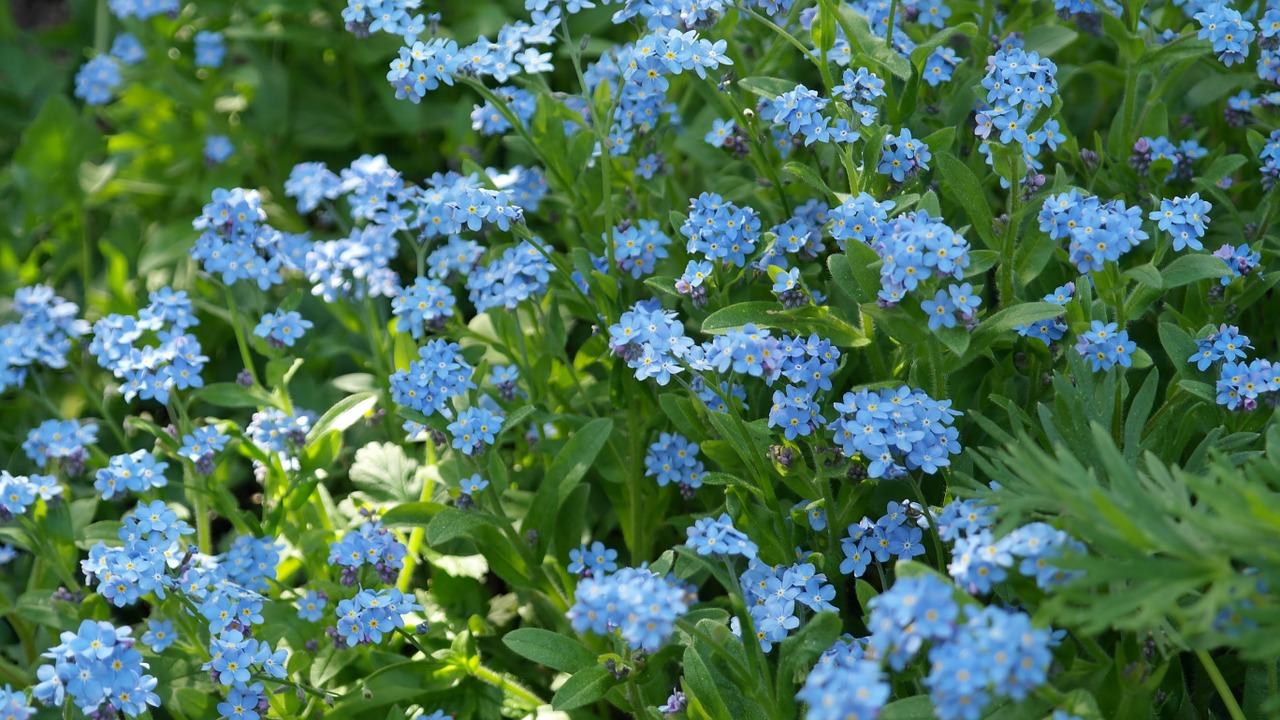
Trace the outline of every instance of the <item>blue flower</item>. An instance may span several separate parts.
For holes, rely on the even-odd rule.
[[[753,560],[758,554],[758,546],[743,532],[735,528],[729,515],[725,513],[715,520],[709,517],[697,520],[694,525],[687,528],[687,546],[701,555],[716,555],[723,556],[740,555]]]
[[[234,152],[234,146],[228,137],[221,135],[211,135],[206,137],[203,153],[207,164],[212,165],[220,164],[226,161]]]
[[[223,36],[220,32],[206,31],[199,31],[194,38],[194,47],[195,65],[199,68],[217,68],[222,65],[226,52]]]
[[[733,119],[725,120],[717,118],[713,120],[712,129],[705,135],[704,141],[714,147],[724,147],[729,140],[733,135],[736,128],[736,121]]]
[[[112,101],[114,91],[122,82],[120,71],[120,61],[109,55],[98,55],[81,66],[75,77],[75,96],[83,100],[89,105],[102,105]]]
[[[153,617],[148,624],[148,631],[141,637],[141,642],[149,646],[154,654],[160,654],[177,640],[172,621],[160,620]]]
[[[460,449],[466,455],[472,455],[483,451],[485,446],[494,444],[496,437],[501,431],[505,419],[502,415],[483,408],[471,407],[459,413],[458,418],[446,427],[454,438],[452,444],[453,448]]]
[[[573,628],[578,633],[592,632],[603,637],[617,631],[630,648],[651,653],[659,649],[674,630],[675,621],[687,612],[691,594],[683,585],[647,569],[627,567],[605,576],[584,578],[575,588],[574,603],[567,614]]]
[[[145,51],[140,42],[130,33],[120,33],[114,38],[110,52],[111,55],[127,66],[135,65],[145,60]]]

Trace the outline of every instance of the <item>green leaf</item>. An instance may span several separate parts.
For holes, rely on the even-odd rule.
[[[1139,391],[1131,403],[1125,419],[1124,430],[1124,453],[1126,461],[1132,464],[1136,463],[1139,454],[1144,427],[1151,413],[1159,383],[1159,369],[1152,369]]]
[[[808,307],[792,310],[783,309],[778,303],[766,301],[741,302],[716,311],[703,320],[702,331],[711,334],[721,334],[730,329],[739,328],[747,324],[754,324],[760,327],[778,329],[794,335],[806,335],[817,333],[840,347],[858,347],[869,343],[860,330],[841,317],[837,311],[829,307]]]
[[[794,81],[771,77],[757,76],[740,79],[737,84],[743,89],[771,100],[780,95],[795,89],[798,84]]]
[[[1247,159],[1244,155],[1232,154],[1217,159],[1211,164],[1207,170],[1200,174],[1200,178],[1209,183],[1215,183],[1234,172],[1246,163]]]
[[[836,195],[816,171],[807,164],[793,161],[786,163],[782,169],[804,182],[815,190],[823,194],[833,201],[837,200]]]
[[[401,503],[415,501],[419,498],[422,478],[418,477],[418,466],[416,461],[408,457],[403,448],[397,444],[372,442],[359,449],[349,473],[352,484],[375,502],[388,502]]]
[[[709,658],[704,653],[701,644],[695,643],[686,647],[683,656],[684,681],[690,697],[698,702],[704,713],[714,720],[732,720],[733,717],[728,708],[719,686]],[[711,648],[705,648],[709,652]]]
[[[390,527],[426,527],[445,506],[435,502],[415,501],[416,502],[401,503],[381,515],[383,525]]]
[[[605,694],[617,681],[602,665],[597,663],[573,674],[561,687],[552,699],[552,708],[558,711],[566,711],[590,704],[602,698]]]
[[[779,658],[779,677],[792,677],[797,672],[810,667],[824,651],[831,647],[842,631],[842,620],[837,612],[824,611],[819,613],[806,622],[801,629],[782,642]]]
[[[969,347],[962,358],[955,364],[951,365],[948,369],[953,371],[973,361],[999,339],[1011,331],[1013,327],[1058,317],[1064,313],[1064,308],[1053,303],[1041,302],[1031,302],[1006,308],[985,319],[981,320],[971,337]]]
[[[750,482],[739,477],[731,474],[719,472],[706,472],[702,477],[702,483],[705,485],[722,486],[732,486],[741,487],[749,491],[758,496],[763,496],[762,491]]]
[[[957,326],[958,327],[947,328],[943,327],[936,331],[936,335],[955,357],[963,357],[970,344],[970,332],[964,328]]]
[[[858,601],[864,611],[868,609],[870,601],[875,598],[879,594],[870,583],[862,579],[857,579],[855,586],[855,590]]]
[[[860,14],[851,6],[843,2],[839,4],[837,19],[856,52],[874,61],[895,77],[905,81],[911,78],[911,63],[892,49],[886,46],[884,38],[876,37],[871,31],[866,17]]]
[[[482,512],[473,510],[462,510],[450,507],[445,507],[437,512],[427,526],[426,537],[429,544],[434,547],[455,539],[466,536],[470,536],[477,530],[484,527],[498,527],[498,520]]]
[[[1038,52],[1041,56],[1047,57],[1058,51],[1067,47],[1078,38],[1078,32],[1062,25],[1045,23],[1035,25],[1026,32],[1024,39],[1026,50]]]
[[[377,394],[372,392],[351,395],[341,400],[322,415],[307,434],[307,442],[311,441],[330,431],[343,432],[366,416],[374,407],[377,403]]]
[[[965,163],[949,153],[936,153],[935,157],[944,182],[951,187],[953,197],[963,206],[971,221],[973,228],[988,248],[998,248],[993,233],[994,218],[978,179]]]
[[[1211,255],[1194,254],[1180,256],[1161,271],[1164,289],[1169,289],[1205,279],[1222,277],[1230,274],[1230,270],[1223,260]]]
[[[255,387],[247,388],[236,383],[214,383],[203,387],[192,396],[195,398],[221,408],[258,408],[272,405],[271,398],[259,388]]]
[[[883,707],[878,717],[882,720],[932,720],[934,716],[933,704],[928,696],[918,695],[894,701]]]
[[[944,28],[920,44],[910,53],[910,61],[923,72],[923,66],[934,50],[947,42],[956,34],[961,34],[971,37],[975,36],[977,32],[977,26],[971,22],[964,22],[956,25]],[[1037,28],[1032,28],[1028,35],[1034,32]]]
[[[1139,62],[1139,66],[1145,69],[1153,66],[1158,71],[1163,71],[1169,66],[1180,61],[1208,55],[1214,50],[1211,42],[1186,35],[1172,41],[1154,50],[1143,55]]]
[[[1180,374],[1187,374],[1183,369],[1189,366],[1188,359],[1197,354],[1198,347],[1197,343],[1189,334],[1176,324],[1168,322],[1159,324],[1158,332],[1162,345],[1171,361]],[[1194,365],[1190,368],[1194,372]]]
[[[545,474],[542,484],[537,491],[523,525],[525,529],[538,528],[541,535],[550,535],[540,530],[551,526],[564,501],[591,468],[597,456],[609,439],[613,431],[613,420],[608,418],[598,418],[589,422],[576,431],[559,452]]]
[[[1136,280],[1140,283],[1156,289],[1161,289],[1163,286],[1163,280],[1158,269],[1151,262],[1132,268],[1124,273],[1125,277],[1131,278]]]
[[[597,655],[578,640],[543,628],[516,628],[502,637],[502,641],[507,647],[520,656],[545,666],[567,673],[575,673],[597,663]]]

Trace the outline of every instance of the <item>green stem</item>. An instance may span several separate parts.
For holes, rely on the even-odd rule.
[[[198,479],[190,462],[183,462],[184,485],[189,503],[196,522],[197,538],[197,544],[201,553],[212,554],[212,546],[210,522],[207,502],[204,489],[197,487]]]
[[[470,670],[474,677],[503,691],[521,699],[533,709],[547,704],[547,702],[507,674],[494,671],[477,662]]]
[[[1246,717],[1242,711],[1235,697],[1218,667],[1208,652],[1202,649],[1196,649],[1195,654],[1205,669],[1224,704],[1232,720],[1246,720]]]
[[[408,540],[407,551],[404,561],[403,567],[397,581],[397,586],[401,592],[408,592],[411,579],[418,560],[418,555],[425,536],[425,528],[419,525],[412,530]],[[427,437],[425,444],[424,468],[430,468],[436,465],[434,441]],[[434,484],[428,477],[423,478],[423,487],[420,493],[419,502],[425,502],[430,499]]]
[[[102,418],[104,424],[108,426],[118,442],[120,442],[122,451],[129,449],[129,443],[123,431],[123,425],[115,420],[107,408],[105,400],[101,397],[101,393],[96,392],[89,382],[84,372],[74,363],[68,363],[68,367],[77,381],[81,386],[99,414]]]
[[[230,286],[223,285],[230,315],[230,320],[237,342],[243,363],[250,374],[255,388],[261,386],[247,340],[242,327],[234,294]]]

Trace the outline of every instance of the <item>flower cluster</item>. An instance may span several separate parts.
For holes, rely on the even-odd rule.
[[[8,471],[0,470],[0,522],[5,522],[14,517],[25,514],[28,508],[34,504],[38,498],[48,502],[61,497],[64,489],[52,475],[13,476]]]
[[[276,350],[285,347],[291,347],[314,325],[311,321],[304,319],[297,311],[286,311],[281,308],[262,316],[259,323],[254,329],[254,334],[267,340],[269,346]]]
[[[748,607],[757,639],[765,652],[770,652],[775,644],[780,642],[801,624],[801,607],[813,612],[838,611],[830,602],[835,596],[835,589],[812,563],[802,562],[789,566],[779,565],[771,567],[753,558],[739,579]]]
[[[575,573],[581,577],[590,577],[606,575],[617,570],[616,560],[618,556],[618,551],[607,547],[601,541],[596,541],[589,547],[584,544],[577,548],[569,551],[570,562],[566,569],[571,573]]]
[[[201,374],[208,361],[197,338],[187,330],[199,324],[185,291],[175,291],[165,288],[150,295],[150,304],[135,316],[111,314],[95,322],[89,350],[102,368],[109,370],[121,381],[120,390],[128,402],[136,398],[165,404],[173,391],[204,387],[204,381]],[[157,344],[148,342],[153,337]]]
[[[1097,372],[1109,369],[1118,364],[1122,367],[1130,367],[1132,363],[1132,355],[1136,348],[1135,343],[1129,340],[1127,331],[1118,329],[1117,323],[1105,323],[1096,320],[1091,323],[1091,328],[1078,336],[1075,349],[1080,356],[1090,361],[1093,371]]]
[[[1036,338],[1048,346],[1061,339],[1068,329],[1061,317],[1052,319],[1044,320],[1028,325],[1018,325],[1013,328],[1020,336]],[[1074,297],[1075,289],[1074,282],[1069,282],[1043,297],[1043,301],[1065,307]]]
[[[1124,201],[1118,199],[1104,203],[1094,196],[1083,196],[1075,189],[1068,192],[1050,196],[1045,199],[1038,217],[1040,229],[1055,240],[1068,239],[1068,259],[1074,263],[1082,274],[1102,270],[1106,262],[1114,262],[1150,237],[1142,228],[1141,208],[1127,207]]]
[[[609,328],[609,345],[612,352],[626,361],[629,368],[634,369],[637,381],[652,378],[660,385],[667,385],[672,375],[682,372],[685,368],[678,363],[693,346],[693,340],[685,335],[683,325],[678,321],[675,311],[665,311],[655,300],[636,303],[630,310],[622,314],[618,322]]]
[[[110,458],[107,466],[96,471],[94,486],[106,501],[128,492],[140,494],[157,487],[163,487],[168,483],[164,473],[169,463],[159,461],[149,450],[141,449],[132,453],[122,454]]]
[[[172,571],[181,565],[186,547],[181,538],[194,533],[193,529],[162,501],[158,500],[147,504],[139,504],[131,514],[125,516],[124,523],[118,532],[122,546],[109,547],[102,543],[95,544],[81,566],[87,581],[96,581],[103,598],[117,607],[136,604],[144,595],[152,593],[162,600],[175,583]]]
[[[717,518],[708,517],[697,520],[694,525],[687,528],[687,537],[686,546],[694,550],[700,555],[709,555],[726,556],[739,555],[754,561],[758,553],[758,547],[746,534],[734,527],[732,520],[728,514],[724,513]]]
[[[1256,36],[1255,27],[1227,2],[1198,3],[1205,9],[1194,15],[1194,19],[1201,25],[1197,38],[1211,42],[1219,60],[1228,67],[1238,62],[1244,62],[1247,58],[1250,45]]]
[[[39,682],[33,689],[34,698],[47,705],[62,707],[68,700],[86,715],[109,717],[122,713],[129,717],[136,717],[161,704],[154,690],[158,679],[145,673],[150,667],[136,648],[130,626],[116,627],[111,622],[84,620],[76,632],[62,632],[59,643],[41,655],[53,662],[42,666],[37,671]]]
[[[889,699],[890,687],[879,664],[866,656],[863,642],[840,639],[824,652],[810,671],[796,697],[807,705],[805,720],[845,720],[849,718],[875,718]]]
[[[701,487],[705,468],[698,456],[699,444],[691,442],[681,434],[663,432],[658,440],[649,446],[645,459],[645,475],[655,477],[659,486],[663,488],[674,481],[684,492]]]
[[[928,527],[927,519],[916,505],[905,500],[901,503],[889,502],[885,514],[874,522],[865,515],[859,523],[848,525],[847,534],[841,541],[841,549],[845,557],[840,566],[840,571],[860,578],[873,561],[885,564],[893,557],[908,559],[926,554],[923,542],[923,529]]]
[[[964,270],[970,263],[970,243],[938,218],[931,217],[927,211],[919,210],[900,215],[883,224],[866,218],[872,230],[878,232],[870,243],[884,261],[880,270],[881,278],[880,302],[891,307],[902,301],[907,293],[916,289],[921,283],[933,277],[963,279]],[[872,208],[873,213],[889,208]],[[862,234],[858,230],[851,228],[855,234]],[[864,225],[862,232],[868,231]]]
[[[550,252],[537,237],[502,251],[501,255],[486,265],[479,267],[468,276],[466,284],[470,299],[478,313],[494,308],[513,310],[521,303],[546,291],[552,266],[544,253]]]
[[[760,235],[761,223],[758,214],[750,207],[741,208],[717,194],[704,192],[690,202],[687,218],[680,228],[681,233],[688,239],[687,250],[690,254],[697,254],[712,262],[741,267],[745,265],[747,256],[753,253]]]
[[[872,478],[891,478],[900,476],[908,470],[922,469],[929,475],[950,464],[950,456],[959,453],[958,431],[951,424],[961,413],[952,409],[950,400],[938,401],[929,397],[924,391],[903,386],[893,390],[847,392],[834,406],[841,416],[831,424],[835,442],[849,458],[859,454],[867,463],[867,473]]]
[[[460,346],[442,339],[430,341],[419,349],[419,359],[411,362],[407,370],[399,370],[389,378],[393,397],[396,403],[429,416],[439,413],[446,417],[454,416],[449,406],[451,399],[478,387],[472,380],[474,369],[462,355]]]
[[[612,574],[588,577],[581,580],[576,587],[573,604],[567,614],[573,629],[580,634],[589,631],[601,636],[610,635],[616,630],[631,649],[653,652],[662,646],[673,631],[676,620],[686,613],[692,598],[689,590],[675,581],[646,568],[625,567]]]
[[[1049,119],[1036,129],[1034,122],[1039,111],[1052,106],[1057,91],[1056,64],[1034,52],[1029,52],[1020,47],[1001,47],[988,61],[987,73],[981,85],[987,91],[986,106],[978,115],[977,135],[983,139],[980,149],[994,167],[994,160],[989,141],[996,140],[1002,144],[1017,143],[1021,148],[1028,175],[1044,167],[1036,158],[1045,144],[1053,151],[1066,138],[1059,131],[1058,121]],[[1009,180],[1003,176],[1004,168],[994,168],[1002,174],[1002,187],[1009,187]]]
[[[1199,193],[1194,193],[1188,197],[1178,197],[1161,200],[1160,208],[1149,213],[1148,219],[1156,221],[1159,229],[1169,234],[1173,240],[1173,249],[1178,252],[1188,247],[1197,251],[1204,249],[1200,239],[1204,237],[1209,220],[1208,213],[1213,207],[1209,202],[1200,198]]]
[[[348,646],[379,643],[386,634],[390,634],[405,627],[403,615],[424,609],[413,596],[394,588],[378,590],[363,589],[353,598],[339,601],[336,607],[338,637]]]
[[[1225,244],[1212,254],[1223,260],[1231,273],[1221,278],[1220,283],[1224,286],[1229,285],[1234,278],[1245,277],[1255,273],[1258,277],[1262,275],[1260,271],[1262,257],[1260,252],[1250,249],[1248,242],[1237,246]]]
[[[616,228],[613,233],[614,261],[619,269],[637,279],[651,273],[659,260],[668,256],[667,248],[672,242],[671,238],[661,231],[659,222],[655,220],[640,219],[636,223],[626,222]]]
[[[53,461],[59,461],[70,476],[79,476],[89,453],[88,448],[97,442],[98,425],[91,423],[84,423],[74,420],[61,420],[51,419],[44,421],[28,433],[22,447],[26,456],[40,468],[45,468]]]
[[[883,144],[883,148],[877,168],[877,172],[891,177],[894,182],[901,183],[921,170],[929,169],[928,163],[932,158],[929,148],[924,142],[913,137],[909,129],[903,128],[898,134],[886,134]]]
[[[88,322],[77,318],[79,306],[56,295],[49,286],[37,285],[19,289],[14,293],[12,309],[19,315],[18,321],[0,325],[0,394],[11,387],[23,387],[30,367],[42,366],[54,369],[65,369],[72,342],[90,331]]]
[[[114,92],[123,82],[120,61],[108,54],[102,54],[93,58],[80,67],[75,77],[75,96],[89,105],[103,105],[109,103],[114,97]]]
[[[194,463],[196,471],[207,476],[215,470],[214,461],[216,455],[224,450],[230,438],[216,426],[210,425],[194,429],[191,434],[183,435],[182,443],[177,452],[178,456],[186,459]]]
[[[330,543],[330,563],[340,567],[342,583],[349,586],[355,585],[359,578],[359,570],[366,565],[371,566],[384,583],[394,583],[403,567],[408,550],[394,535],[377,520],[363,522],[355,532],[348,532],[338,541]]]
[[[505,419],[501,412],[482,407],[470,407],[461,411],[455,420],[446,427],[454,437],[452,446],[469,456],[483,452],[485,447],[495,443],[497,435],[501,432]]]

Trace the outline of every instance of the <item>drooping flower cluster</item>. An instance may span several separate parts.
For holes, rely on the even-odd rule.
[[[19,317],[18,321],[0,325],[0,394],[11,387],[23,387],[30,368],[43,366],[54,369],[65,369],[72,342],[90,331],[90,325],[77,317],[79,306],[56,295],[50,287],[42,285],[20,288],[14,294],[12,307]]]
[[[1067,239],[1069,260],[1083,273],[1102,270],[1106,262],[1114,262],[1150,237],[1142,228],[1142,213],[1139,207],[1127,207],[1124,201],[1119,199],[1104,203],[1094,196],[1082,196],[1074,189],[1068,192],[1046,197],[1038,216],[1040,229],[1056,240]]]
[[[340,567],[342,583],[351,587],[358,582],[360,569],[366,565],[372,567],[384,583],[395,582],[404,565],[407,549],[378,519],[362,523],[355,532],[348,532],[338,541],[330,543],[330,563]]]
[[[676,620],[687,612],[692,592],[676,581],[645,568],[625,567],[612,574],[584,578],[577,585],[572,606],[567,614],[573,628],[578,633],[592,632],[603,637],[617,631],[632,650],[642,650],[651,653],[659,649],[672,633]]]
[[[939,537],[954,544],[947,570],[955,582],[973,594],[991,592],[993,585],[1006,579],[1008,569],[1014,566],[1021,575],[1032,578],[1041,589],[1049,590],[1074,578],[1078,573],[1061,569],[1053,561],[1067,553],[1085,553],[1085,546],[1066,533],[1042,522],[1034,522],[1017,528],[1001,538],[995,538],[991,528],[992,513],[990,509],[977,505],[972,501],[955,501],[938,512]]]
[[[289,414],[277,408],[267,408],[254,413],[244,432],[244,436],[264,451],[278,455],[286,468],[294,468],[296,464],[295,452],[306,444],[306,438],[316,418],[315,413],[300,411],[295,414]]]
[[[1173,181],[1190,182],[1194,174],[1194,160],[1206,157],[1210,151],[1194,139],[1184,140],[1176,144],[1169,140],[1166,136],[1148,137],[1143,136],[1135,142],[1129,161],[1131,166],[1141,175],[1147,175],[1153,162],[1168,160],[1173,169],[1163,180],[1167,183]]]
[[[129,717],[136,717],[161,704],[154,690],[158,680],[145,672],[150,668],[136,648],[129,626],[116,627],[111,622],[84,620],[76,632],[62,632],[59,643],[41,655],[53,662],[42,666],[36,671],[39,682],[33,689],[33,696],[45,705],[61,707],[69,701],[87,716],[111,717],[120,712]]]
[[[970,282],[957,285],[953,284],[944,289],[939,289],[933,299],[923,301],[920,306],[928,318],[928,325],[931,330],[937,330],[943,327],[950,328],[955,327],[958,319],[968,329],[977,324],[976,311],[983,299],[975,293]]]
[[[841,541],[841,548],[845,558],[840,565],[840,572],[861,578],[873,561],[885,564],[893,557],[909,559],[922,555],[926,552],[923,542],[923,530],[928,528],[928,521],[918,506],[905,500],[901,503],[889,502],[885,515],[874,521],[865,516],[858,523],[847,526],[847,534]]]
[[[833,138],[830,118],[823,115],[822,111],[830,103],[829,99],[820,96],[818,92],[799,84],[793,89],[781,94],[762,106],[761,118],[784,128],[788,136],[802,136],[806,147],[816,142],[830,142]],[[844,129],[848,129],[847,121],[844,121]]]
[[[705,468],[698,456],[699,444],[691,442],[681,434],[662,432],[658,440],[649,446],[645,459],[645,476],[655,477],[660,488],[674,482],[685,492],[701,487]]]
[[[1206,371],[1214,362],[1223,361],[1231,362],[1248,357],[1245,351],[1253,347],[1248,336],[1240,334],[1238,327],[1222,324],[1217,331],[1197,341],[1197,352],[1187,358],[1187,362],[1196,364],[1199,371]]]
[[[1132,367],[1132,355],[1136,348],[1136,344],[1130,341],[1126,330],[1119,330],[1117,323],[1105,323],[1096,320],[1091,323],[1091,328],[1078,336],[1075,348],[1080,356],[1090,361],[1093,371],[1096,372],[1109,369],[1118,364],[1122,367]]]
[[[218,32],[203,30],[194,35],[194,61],[197,68],[220,68],[226,55],[226,49],[223,35]]]
[[[353,598],[339,601],[336,607],[338,637],[348,646],[380,643],[385,636],[405,627],[404,615],[424,609],[412,595],[404,593],[395,587],[376,591],[364,588]]]
[[[838,610],[830,602],[835,596],[835,589],[811,562],[799,562],[789,566],[779,565],[771,567],[753,558],[739,579],[757,638],[765,652],[770,652],[775,643],[779,643],[801,625],[805,607],[813,613]]]
[[[950,464],[950,456],[960,453],[958,433],[951,423],[962,414],[952,409],[950,400],[937,401],[921,390],[902,386],[894,390],[848,392],[833,406],[842,415],[831,424],[835,442],[848,458],[859,454],[867,464],[868,475],[872,478],[894,478],[916,468],[931,474]]]
[[[150,304],[136,316],[108,315],[95,323],[89,350],[100,366],[112,372],[121,382],[120,389],[126,400],[131,401],[136,398],[167,404],[170,392],[202,387],[204,383],[201,373],[208,360],[195,336],[186,330],[199,324],[185,291],[175,291],[166,288],[150,294]],[[158,344],[147,342],[153,337]]]

